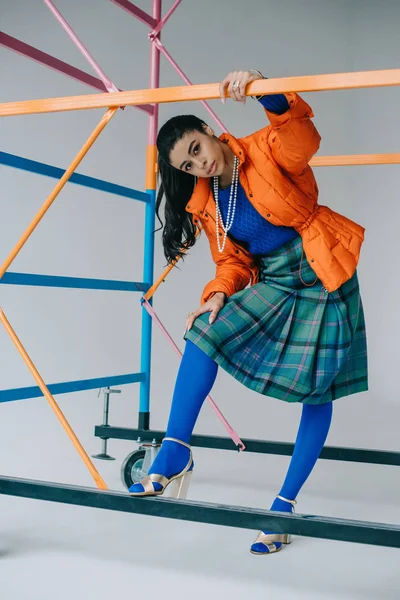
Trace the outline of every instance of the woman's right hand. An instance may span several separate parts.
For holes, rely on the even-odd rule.
[[[226,88],[228,85],[228,93],[232,100],[244,103],[246,102],[246,96],[245,92],[248,84],[258,79],[262,79],[262,76],[249,71],[236,71],[229,73],[221,83],[219,87],[221,100],[224,105],[226,98]]]
[[[213,297],[195,311],[189,314],[186,321],[186,326],[185,333],[190,330],[196,318],[200,315],[205,313],[210,312],[209,323],[212,324],[215,320],[219,312],[223,307],[225,303],[226,297],[225,293],[221,292],[216,292]]]

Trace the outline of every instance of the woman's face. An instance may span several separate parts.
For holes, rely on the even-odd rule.
[[[226,159],[223,150],[223,145],[214,135],[210,127],[205,127],[204,132],[194,131],[186,133],[175,145],[170,154],[170,162],[173,167],[197,177],[207,178],[221,175],[226,167]]]

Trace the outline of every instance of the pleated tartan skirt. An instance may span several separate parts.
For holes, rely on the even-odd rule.
[[[212,325],[208,323],[209,313],[200,316],[196,319],[192,328],[185,336],[232,376],[247,387],[263,395],[289,402],[298,402],[308,404],[321,404],[368,389],[368,371],[366,329],[357,273],[336,291],[328,293],[319,279],[312,285],[316,277],[303,252],[301,236],[260,259],[260,282],[230,297]]]

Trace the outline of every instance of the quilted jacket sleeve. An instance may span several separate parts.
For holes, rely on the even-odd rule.
[[[201,304],[206,303],[216,292],[223,292],[228,297],[241,290],[245,289],[252,280],[252,273],[250,267],[240,257],[240,253],[233,252],[228,239],[224,251],[220,253],[214,238],[216,232],[211,232],[204,228],[203,230],[209,239],[211,255],[216,266],[216,273],[215,278],[208,283],[203,291],[201,299]]]
[[[294,93],[284,94],[291,108],[280,116],[265,109],[271,125],[268,129],[267,142],[274,159],[281,168],[291,175],[301,175],[307,167],[309,162],[313,156],[318,150],[321,138],[311,119],[314,115],[310,106],[298,95]]]
[[[225,256],[222,254],[222,258],[215,260],[216,264],[216,277],[208,283],[203,291],[201,302],[202,305],[206,302],[217,292],[224,292],[228,298],[235,293],[246,288],[252,279],[250,269],[242,262],[232,255]]]

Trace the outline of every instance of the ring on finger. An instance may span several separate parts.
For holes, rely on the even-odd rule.
[[[236,80],[235,80],[232,87],[235,89],[239,87],[239,82]]]

